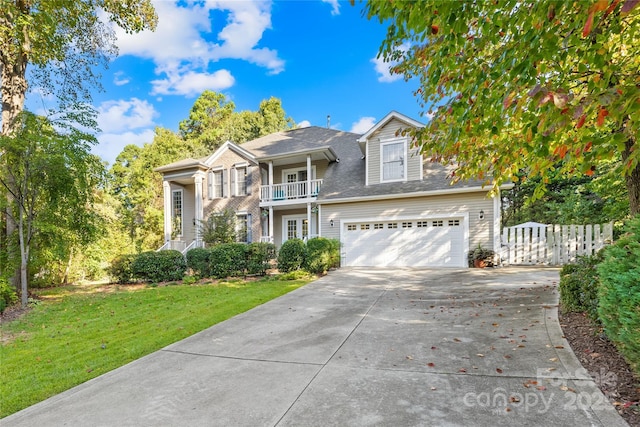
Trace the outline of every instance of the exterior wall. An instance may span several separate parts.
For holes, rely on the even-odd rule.
[[[458,213],[469,213],[469,251],[480,245],[488,249],[494,249],[493,229],[494,201],[488,197],[485,192],[452,195],[430,196],[411,198],[404,198],[374,201],[369,201],[322,205],[320,221],[322,237],[340,239],[340,221],[352,219],[413,216],[411,217],[446,215]],[[479,219],[480,210],[484,211],[484,219]],[[330,219],[334,219],[334,226],[330,227]]]
[[[193,220],[195,217],[195,184],[183,185],[172,183],[170,185],[172,195],[174,190],[182,190],[183,194],[182,198],[183,208],[182,221],[183,219],[183,235],[179,240],[190,242],[195,239],[195,228],[193,224]]]
[[[208,172],[203,182],[203,218],[206,219],[214,211],[229,209],[236,212],[245,212],[251,215],[252,222],[251,229],[253,241],[260,241],[261,231],[259,202],[260,192],[260,169],[254,165],[248,165],[251,169],[251,194],[246,196],[231,196],[231,178],[230,176],[233,165],[237,163],[246,162],[246,159],[240,156],[231,150],[228,150],[218,158],[215,164],[211,165],[214,169],[221,166],[228,171],[227,189],[225,189],[226,197],[209,199],[208,192],[208,183],[209,175]]]
[[[381,179],[380,172],[381,157],[380,142],[382,141],[399,138],[395,134],[399,129],[403,129],[408,126],[394,118],[387,124],[373,133],[367,142],[368,151],[366,159],[367,163],[369,185],[379,184]],[[417,149],[412,149],[408,140],[407,179],[408,181],[421,179],[422,157]]]

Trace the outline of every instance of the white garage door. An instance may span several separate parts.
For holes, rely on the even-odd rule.
[[[440,219],[390,220],[343,223],[344,264],[348,266],[415,267],[466,267],[467,263],[464,257],[464,235],[463,218],[444,218]]]

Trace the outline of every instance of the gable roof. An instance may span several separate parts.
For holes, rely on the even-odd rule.
[[[396,111],[391,111],[382,119],[378,122],[370,129],[358,139],[358,143],[365,143],[375,132],[383,127],[387,124],[394,119],[398,120],[406,124],[410,127],[421,128],[425,125],[407,116]]]
[[[257,164],[254,154],[242,147],[230,141],[227,141],[219,147],[214,153],[204,159],[203,163],[211,167],[215,161],[227,150],[231,150],[236,152],[240,156],[245,158],[250,161]]]
[[[152,169],[155,171],[164,173],[184,169],[198,168],[203,169],[208,169],[208,166],[203,161],[207,158],[198,159],[189,158],[181,160]]]

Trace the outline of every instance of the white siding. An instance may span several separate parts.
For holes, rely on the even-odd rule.
[[[370,136],[367,142],[368,146],[367,168],[370,185],[380,183],[380,142],[383,141],[397,138],[396,133],[398,130],[407,128],[407,125],[400,121],[394,119]],[[408,154],[407,177],[408,180],[420,180],[420,170],[422,167],[422,158],[417,149],[411,149],[411,141],[407,139],[409,155]]]
[[[424,197],[391,199],[387,200],[355,202],[323,205],[321,211],[321,228],[323,237],[340,239],[340,221],[346,221],[350,219],[373,218],[413,217],[461,214],[468,213],[469,217],[469,249],[473,249],[480,244],[486,249],[493,249],[493,214],[494,204],[492,199],[486,196],[487,192],[479,192],[456,195],[428,196]],[[484,220],[479,219],[480,210],[484,211]],[[331,218],[334,220],[334,228],[329,226]]]

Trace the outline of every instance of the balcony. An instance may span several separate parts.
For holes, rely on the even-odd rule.
[[[281,184],[267,185],[261,186],[260,201],[262,203],[288,202],[295,201],[301,201],[304,199],[314,199],[317,197],[323,181],[322,179],[317,179],[315,180],[298,182]]]

